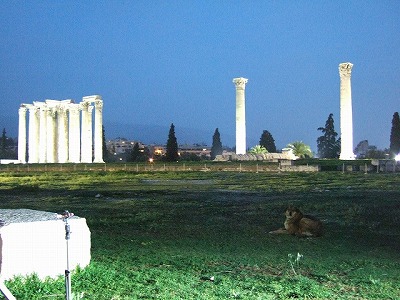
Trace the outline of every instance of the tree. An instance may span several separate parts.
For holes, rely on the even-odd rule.
[[[320,158],[338,158],[340,151],[340,139],[341,138],[337,139],[338,134],[335,132],[333,114],[331,113],[328,118],[325,124],[325,127],[319,127],[318,130],[322,131],[323,135],[318,137],[317,142],[318,153]]]
[[[369,146],[367,152],[366,150],[365,158],[372,159],[382,159],[387,158],[388,149],[384,150],[380,150],[375,146]]]
[[[139,143],[136,142],[133,147],[127,160],[129,161],[127,162],[136,162],[141,160],[141,155],[142,153],[140,151]]]
[[[0,151],[0,157],[2,158],[6,158],[7,156],[7,141],[6,132],[5,128],[3,128],[1,140]]]
[[[390,158],[394,158],[396,155],[400,153],[400,122],[399,113],[395,112],[392,119],[392,125],[390,137]]]
[[[105,129],[103,124],[102,126],[102,146],[103,161],[105,162],[109,162],[110,160],[109,156],[109,152],[106,145],[105,133]]]
[[[210,153],[212,161],[217,155],[221,155],[223,151],[222,146],[222,144],[220,140],[220,134],[218,128],[216,128],[213,136],[212,141],[211,153]]]
[[[172,123],[170,127],[167,143],[166,150],[166,161],[171,161],[169,162],[176,161],[177,161],[179,157],[178,152],[178,147],[177,140],[175,134],[175,127],[173,123]]]
[[[150,155],[150,151],[148,147],[140,147],[140,143],[136,142],[133,147],[128,157],[128,161],[131,162],[140,162],[146,161],[149,159]]]
[[[253,147],[249,150],[250,155],[251,154],[263,154],[268,153],[268,151],[265,147],[260,145],[257,145]]]
[[[268,152],[272,153],[276,153],[277,151],[275,144],[275,142],[271,134],[268,130],[263,130],[263,132],[260,139],[259,145],[264,147]]]
[[[312,158],[313,156],[312,150],[311,149],[309,145],[307,145],[301,141],[296,141],[287,145],[287,148],[291,149],[294,155],[300,158]]]
[[[2,135],[0,142],[0,158],[8,159],[15,158],[15,154],[13,149],[14,144],[14,140],[12,138],[8,138],[6,135],[6,130],[7,129],[3,128]]]

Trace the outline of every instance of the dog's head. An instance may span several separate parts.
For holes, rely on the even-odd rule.
[[[301,211],[297,208],[293,206],[290,206],[286,209],[285,214],[287,220],[292,220],[301,219],[303,215],[302,215]]]

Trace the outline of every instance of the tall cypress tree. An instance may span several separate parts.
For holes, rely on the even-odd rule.
[[[260,140],[259,145],[264,147],[268,152],[272,153],[276,153],[277,151],[274,139],[272,136],[272,134],[267,130],[263,130],[263,132],[260,138]]]
[[[317,138],[317,143],[318,153],[320,158],[338,158],[340,151],[340,139],[341,138],[337,139],[338,133],[335,132],[333,114],[331,113],[328,117],[324,127],[317,128],[322,131],[323,135]]]
[[[102,126],[102,147],[103,151],[102,149],[103,161],[105,162],[109,162],[110,158],[109,157],[109,152],[106,145],[105,132],[105,128],[103,124]]]
[[[221,155],[223,151],[222,146],[222,144],[220,140],[220,134],[218,128],[216,128],[212,139],[213,140],[212,143],[211,151],[210,155],[212,160],[218,155]]]
[[[399,113],[395,112],[392,119],[392,125],[390,137],[390,157],[393,158],[398,154],[400,153],[400,122]]]
[[[170,127],[167,143],[166,150],[166,160],[171,162],[173,161],[177,161],[179,157],[178,152],[178,147],[177,140],[175,134],[175,127],[173,123],[172,123]]]
[[[141,154],[139,144],[140,143],[136,142],[133,147],[131,152],[128,158],[128,161],[131,162],[136,162],[141,160]]]
[[[2,135],[0,142],[0,158],[7,158],[7,139],[6,132],[5,128],[3,128]]]

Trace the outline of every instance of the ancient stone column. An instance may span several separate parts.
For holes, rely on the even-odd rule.
[[[26,152],[27,140],[26,115],[27,109],[25,105],[23,104],[22,103],[19,109],[19,119],[18,140],[18,160],[22,163],[26,163]]]
[[[57,141],[56,137],[57,127],[56,119],[57,113],[57,108],[55,107],[49,107],[48,106],[46,122],[47,120],[47,163],[56,163],[57,161],[56,162],[57,156],[56,158],[57,151],[56,147]]]
[[[248,81],[248,79],[240,77],[241,78],[234,78],[233,81],[236,87],[236,154],[246,154],[246,134],[245,111],[245,85]]]
[[[92,163],[92,118],[91,116],[93,107],[91,106],[89,101],[83,101],[82,103],[81,101],[82,117],[82,124],[81,147],[81,162],[84,163]]]
[[[28,148],[28,163],[38,163],[39,161],[39,124],[38,111],[38,107],[37,107],[33,105],[28,105],[30,106],[27,106],[29,110],[29,127]]]
[[[80,150],[81,146],[80,137],[80,114],[79,116],[80,108],[80,104],[68,104],[69,116],[69,129],[68,131],[69,135],[68,139],[69,143],[68,147],[69,151],[69,163],[80,163]]]
[[[68,123],[67,108],[67,104],[63,103],[61,103],[58,109],[58,148],[57,159],[59,163],[64,163],[68,162]]]
[[[47,120],[48,108],[46,104],[44,103],[40,103],[39,108],[40,106],[40,123],[39,142],[39,146],[40,150],[39,157],[39,162],[42,163],[46,163],[47,161]]]
[[[340,86],[340,118],[341,140],[341,151],[339,159],[344,160],[352,160],[356,158],[353,152],[353,132],[352,109],[351,80],[351,73],[353,64],[347,62],[339,64]]]
[[[102,101],[100,96],[97,96],[96,100],[94,101],[95,105],[95,118],[94,123],[95,121],[94,134],[94,162],[97,163],[104,163],[103,158],[103,122],[102,117],[103,105],[103,101]]]

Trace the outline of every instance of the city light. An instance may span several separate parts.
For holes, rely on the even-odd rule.
[[[395,159],[398,163],[400,160],[400,153],[395,156]]]

